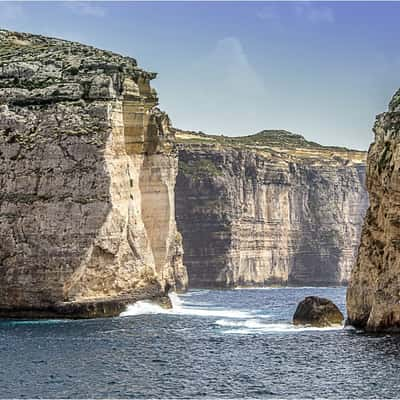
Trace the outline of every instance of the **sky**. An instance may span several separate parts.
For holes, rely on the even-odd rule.
[[[0,2],[0,28],[42,34],[85,43],[134,57],[141,68],[158,73],[158,78],[152,82],[159,94],[161,108],[169,113],[174,125],[178,128],[230,136],[250,135],[265,129],[282,129],[301,134],[308,139],[327,145],[335,145],[366,150],[373,139],[372,127],[376,115],[386,110],[391,97],[400,85],[400,2],[153,2],[142,2]]]

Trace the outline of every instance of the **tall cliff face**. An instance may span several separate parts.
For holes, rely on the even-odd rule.
[[[306,141],[303,137],[283,131],[264,131],[256,135],[238,138],[231,138],[177,131],[177,138],[179,142],[179,171],[176,188],[176,203],[178,227],[184,238],[184,262],[188,269],[190,287],[227,287],[241,285],[287,284],[294,285],[333,285],[346,283],[357,251],[361,226],[368,200],[364,185],[365,163],[365,153],[338,148],[325,147]]]
[[[31,35],[0,31],[0,180],[2,189],[0,196],[0,316],[47,316],[66,315],[81,317],[117,314],[128,302],[143,298],[158,298],[164,296],[166,287],[184,288],[187,283],[186,271],[182,263],[181,237],[176,228],[174,204],[174,189],[177,170],[177,159],[173,147],[174,138],[167,116],[156,108],[157,97],[149,82],[156,76],[138,68],[134,59],[75,43]]]
[[[352,272],[351,279],[347,294],[348,324],[371,331],[400,331],[400,176],[400,89],[395,95],[390,103],[388,112],[378,115],[374,126],[375,140],[369,150],[367,164],[367,186],[370,198],[370,206],[367,212],[362,232],[360,248],[356,264]]]

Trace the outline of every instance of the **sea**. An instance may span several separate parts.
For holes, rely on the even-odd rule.
[[[400,398],[400,337],[393,335],[369,335],[348,327],[325,328],[295,327],[290,323],[298,302],[310,294],[330,298],[345,313],[345,287],[315,288],[311,287],[291,288],[267,288],[224,290],[192,290],[182,295],[170,294],[174,309],[166,310],[149,302],[139,302],[130,307],[117,318],[82,320],[0,321],[0,398],[128,398],[143,399],[294,398]]]

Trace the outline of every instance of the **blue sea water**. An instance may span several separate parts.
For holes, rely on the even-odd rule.
[[[378,336],[363,334],[351,329],[326,329],[296,328],[291,323],[291,318],[298,302],[308,295],[318,295],[330,298],[345,312],[345,288],[266,288],[218,291],[200,290],[177,296],[173,294],[174,310],[166,311],[150,303],[142,302],[129,307],[128,311],[118,318],[81,321],[62,320],[54,321],[0,321],[0,398],[6,398],[264,398],[398,398],[400,393],[400,337],[385,335]]]

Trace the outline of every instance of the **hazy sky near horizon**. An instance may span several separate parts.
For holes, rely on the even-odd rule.
[[[23,3],[0,2],[0,28],[43,34],[86,43],[136,58],[140,67],[160,74],[152,84],[159,91],[160,107],[168,112],[176,127],[232,136],[252,134],[264,129],[284,129],[304,135],[307,139],[326,144],[366,149],[373,138],[372,127],[375,115],[386,110],[389,100],[400,85],[400,3],[392,2],[38,2]]]

